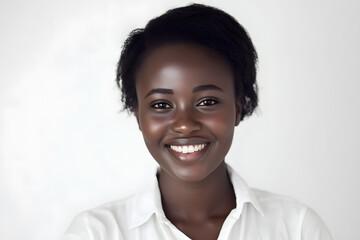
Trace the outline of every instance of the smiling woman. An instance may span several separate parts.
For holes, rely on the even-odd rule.
[[[205,179],[215,171],[223,161],[231,145],[235,125],[240,122],[241,108],[240,99],[236,99],[234,89],[234,81],[232,72],[226,61],[208,49],[193,44],[173,43],[157,49],[147,56],[136,78],[136,90],[138,101],[135,111],[145,142],[151,154],[161,167],[159,174],[160,186],[163,182],[169,183],[171,179],[183,182],[199,182]],[[226,177],[226,171],[223,165],[223,173]]]
[[[332,239],[320,218],[310,209],[294,200],[265,192],[248,188],[242,179],[225,162],[225,158],[232,144],[234,129],[245,116],[250,116],[257,105],[256,66],[257,55],[251,41],[246,32],[236,20],[221,10],[201,5],[191,5],[171,10],[161,16],[150,21],[145,29],[136,29],[126,41],[119,63],[117,80],[122,91],[122,99],[125,104],[125,108],[134,113],[148,150],[159,165],[152,188],[126,199],[110,203],[78,215],[68,229],[64,239],[102,240],[129,239],[263,239],[296,239],[319,240]]]

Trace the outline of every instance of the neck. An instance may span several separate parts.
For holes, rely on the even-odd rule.
[[[181,182],[177,181],[162,170],[160,170],[159,179],[159,184],[161,192],[162,203],[165,214],[170,221],[185,221],[192,220],[196,221],[206,219],[213,217],[226,217],[232,209],[236,207],[235,194],[226,169],[226,164],[223,162],[208,176],[204,179],[195,183]]]

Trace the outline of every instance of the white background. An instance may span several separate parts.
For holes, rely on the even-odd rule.
[[[148,20],[170,8],[188,4],[188,1],[166,1],[64,0],[60,1],[38,0],[1,0],[0,5],[0,214],[0,240],[24,239],[45,240],[59,238],[75,214],[105,202],[124,197],[138,189],[154,172],[156,165],[146,149],[134,118],[120,112],[120,94],[115,84],[115,70],[122,43],[131,29],[144,26]],[[360,26],[359,2],[349,0],[305,0],[299,1],[275,0],[213,1],[204,2],[219,7],[233,15],[248,30],[259,53],[260,110],[255,115],[241,123],[236,132],[234,143],[227,160],[243,177],[250,186],[293,197],[309,205],[321,216],[336,239],[360,240],[360,145],[360,96],[359,92],[360,60]]]

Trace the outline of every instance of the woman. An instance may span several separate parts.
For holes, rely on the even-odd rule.
[[[148,149],[160,167],[154,179],[153,187],[127,199],[106,204],[78,215],[68,229],[63,239],[101,240],[130,239],[274,239],[332,239],[320,218],[311,210],[293,200],[265,192],[248,188],[244,182],[225,162],[225,157],[232,143],[234,129],[246,116],[250,116],[257,106],[256,66],[257,56],[251,40],[241,25],[228,14],[218,9],[202,5],[194,4],[189,6],[171,10],[161,16],[150,21],[144,29],[134,30],[126,41],[120,59],[117,72],[117,81],[122,92],[122,98],[125,108],[135,114],[141,132]]]

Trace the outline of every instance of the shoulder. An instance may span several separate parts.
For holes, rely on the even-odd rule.
[[[307,206],[302,203],[301,202],[290,197],[288,197],[261,190],[255,189],[251,189],[255,195],[261,206],[264,212],[264,214],[269,213],[267,214],[274,212],[272,211],[281,212],[285,212],[299,215],[304,214],[307,208]]]
[[[262,219],[274,227],[278,229],[286,226],[287,229],[293,229],[293,232],[303,240],[330,240],[331,238],[330,234],[321,218],[309,207],[301,202],[290,197],[283,196],[265,191],[254,189],[252,189],[260,204],[263,212],[263,216]]]
[[[314,240],[321,239],[331,239],[331,235],[322,219],[311,209],[307,208],[302,224],[301,233],[303,239],[316,239]]]
[[[63,240],[78,240],[97,239],[101,240],[116,239],[124,239],[122,235],[128,224],[129,214],[129,205],[131,205],[134,200],[135,196],[133,196],[120,200],[107,203],[86,211],[82,212],[75,216],[62,239]]]
[[[160,191],[159,191],[156,177],[155,175],[153,181],[147,183],[136,193],[126,198],[119,200],[103,204],[92,209],[82,212],[75,217],[68,228],[62,240],[88,240],[92,239],[101,240],[109,240],[134,239],[137,232],[136,228],[153,218],[152,217],[157,210],[158,212],[161,205]]]

